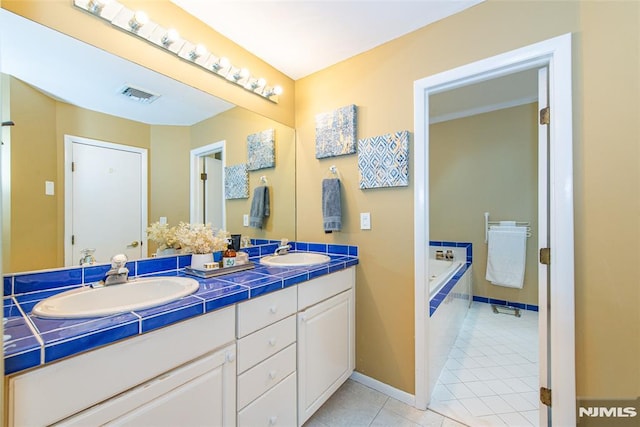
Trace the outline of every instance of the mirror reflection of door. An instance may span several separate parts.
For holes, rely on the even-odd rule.
[[[68,137],[67,157],[70,173],[66,174],[66,184],[68,189],[65,193],[67,207],[65,217],[65,232],[66,236],[65,253],[67,265],[77,265],[85,249],[95,249],[94,255],[97,262],[109,262],[113,255],[123,253],[131,260],[140,259],[146,251],[143,225],[146,218],[146,161],[147,153],[145,149],[73,137]]]
[[[205,155],[200,158],[201,176],[201,192],[203,200],[202,207],[202,223],[211,223],[215,229],[223,228],[223,202],[222,175],[223,171],[222,160],[222,152],[216,152]]]
[[[191,150],[191,201],[190,222],[195,223],[210,223],[214,229],[226,229],[226,215],[224,191],[225,144],[224,140]]]

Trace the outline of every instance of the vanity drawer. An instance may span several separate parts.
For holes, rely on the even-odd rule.
[[[266,426],[284,426],[288,427],[297,425],[296,404],[296,374],[292,373],[285,379],[238,413],[238,427],[246,426],[251,427]]]
[[[287,317],[297,311],[297,287],[294,286],[278,291],[238,304],[237,311],[237,337],[241,338],[247,335]]]
[[[290,374],[296,370],[296,344],[291,344],[290,346],[257,365],[239,376],[237,385],[238,395],[238,408],[243,408]]]
[[[293,315],[243,338],[238,341],[238,365],[238,374],[243,372],[295,342],[296,338],[296,317]]]

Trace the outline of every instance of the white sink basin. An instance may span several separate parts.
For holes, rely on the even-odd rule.
[[[272,266],[288,267],[291,266],[308,266],[322,264],[330,261],[330,257],[326,255],[316,253],[297,252],[281,255],[272,255],[261,258],[260,263],[265,265]]]
[[[199,286],[198,282],[194,279],[182,277],[154,277],[148,278],[135,279],[123,284],[113,285],[97,288],[84,287],[60,293],[43,300],[36,304],[32,311],[34,315],[49,318],[77,318],[102,316],[157,306],[171,302],[195,292]]]

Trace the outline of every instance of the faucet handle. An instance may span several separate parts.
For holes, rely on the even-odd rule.
[[[115,254],[111,259],[111,264],[112,268],[121,268],[125,266],[128,260],[127,256],[124,254]]]

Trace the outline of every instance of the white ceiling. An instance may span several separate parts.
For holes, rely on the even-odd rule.
[[[303,77],[361,53],[479,3],[484,0],[419,0],[409,1],[379,0],[375,1],[297,0],[267,1],[245,0],[170,0],[217,31],[295,80]]]

